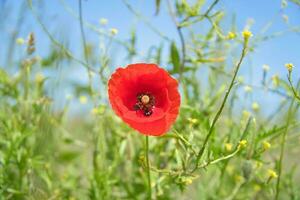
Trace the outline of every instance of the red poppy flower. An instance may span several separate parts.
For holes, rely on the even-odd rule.
[[[112,75],[108,84],[108,88],[109,100],[115,113],[127,124],[141,133],[147,135],[159,136],[167,132],[176,119],[179,111],[180,101],[180,96],[178,90],[178,82],[168,74],[168,72],[154,64],[137,63],[139,64],[131,64],[124,68],[118,68]]]

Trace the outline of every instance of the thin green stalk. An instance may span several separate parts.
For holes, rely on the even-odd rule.
[[[236,66],[234,72],[234,74],[231,81],[228,89],[223,100],[219,109],[213,120],[213,121],[207,134],[202,147],[199,151],[197,155],[195,169],[194,167],[193,172],[198,168],[198,164],[203,154],[210,137],[211,137],[212,134],[215,126],[223,110],[230,93],[233,86],[238,72],[242,62],[246,54],[247,44],[248,44],[248,40],[245,40],[243,46],[243,48],[239,61]]]
[[[63,45],[57,41],[49,31],[46,26],[41,20],[37,13],[37,12],[33,7],[32,2],[29,0],[27,0],[29,8],[31,11],[34,17],[37,21],[37,22],[41,27],[42,29],[46,34],[50,40],[53,44],[61,49],[68,57],[72,59],[76,62],[96,73],[98,72],[95,69],[91,68],[87,65],[88,64],[82,61],[83,60],[78,59],[73,55],[69,49],[68,49]]]
[[[278,169],[278,177],[276,185],[276,190],[275,199],[277,200],[279,199],[280,189],[280,185],[282,170],[283,161],[284,157],[284,152],[286,140],[286,136],[288,132],[289,126],[291,121],[292,109],[295,99],[293,99],[289,107],[288,113],[288,117],[284,132],[283,133],[281,139],[280,155]]]
[[[146,140],[145,151],[146,155],[147,173],[148,189],[148,199],[151,200],[152,198],[151,182],[150,168],[149,155],[149,136],[146,136]]]
[[[89,59],[87,51],[87,47],[85,34],[83,26],[82,8],[82,0],[79,0],[78,3],[79,3],[78,7],[79,11],[79,22],[81,35],[83,48],[84,57],[86,65],[87,65],[86,68],[88,76],[89,90],[89,92],[93,100],[95,108],[96,106],[96,99],[93,91],[92,78],[92,72],[89,66]]]
[[[168,5],[169,12],[174,23],[176,27],[180,41],[181,45],[181,58],[179,70],[179,80],[181,83],[183,76],[184,67],[186,59],[186,47],[185,40],[183,35],[182,28],[177,20],[171,5],[171,3],[169,0],[167,1]]]
[[[129,3],[127,0],[123,0],[123,2],[125,5],[129,10],[131,12],[139,19],[145,23],[152,31],[158,35],[163,39],[167,41],[171,41],[165,34],[154,26],[151,22],[151,21],[146,18],[140,13],[135,10]]]
[[[300,97],[296,91],[296,90],[293,85],[292,82],[291,75],[291,71],[288,75],[288,81],[291,89],[295,98],[300,101]]]

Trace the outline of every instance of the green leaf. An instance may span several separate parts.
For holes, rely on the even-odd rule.
[[[179,71],[180,65],[180,61],[179,52],[175,43],[176,42],[172,42],[171,45],[170,50],[170,54],[171,60],[173,67],[172,71],[175,73],[178,73]]]
[[[300,6],[300,0],[290,0],[290,2],[292,2],[299,6]]]

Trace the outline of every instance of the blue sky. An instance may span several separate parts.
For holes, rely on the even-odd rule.
[[[216,9],[221,8],[225,10],[227,19],[224,24],[224,32],[227,32],[228,25],[232,16],[236,14],[236,23],[238,31],[242,31],[248,19],[253,19],[254,23],[251,29],[254,35],[258,34],[268,23],[272,23],[271,27],[266,33],[267,35],[288,29],[282,18],[283,14],[288,16],[290,26],[296,26],[300,25],[300,7],[288,2],[286,9],[281,9],[281,0],[221,0]],[[108,24],[101,29],[107,30],[111,28],[117,28],[119,32],[116,38],[123,40],[128,39],[132,29],[136,29],[138,38],[137,43],[137,50],[142,54],[146,52],[150,46],[160,44],[162,39],[154,32],[142,21],[138,19],[132,14],[121,0],[83,0],[83,11],[84,19],[89,22],[100,28],[99,19],[104,18],[108,19]],[[284,78],[286,75],[285,63],[291,62],[296,66],[294,78],[299,78],[300,70],[300,33],[288,32],[284,35],[259,44],[254,53],[249,56],[248,61],[243,67],[240,74],[249,77],[253,77],[253,83],[260,82],[262,72],[261,68],[263,64],[268,64],[271,68],[269,75],[278,74]],[[58,39],[67,39],[74,54],[80,56],[79,48],[80,50],[79,27],[78,22],[66,9],[63,5],[60,0],[55,0],[51,1],[43,1],[38,10],[42,20],[50,31]],[[158,16],[154,16],[155,8],[154,0],[128,0],[134,9],[150,21],[153,26],[173,40],[178,41],[178,36],[174,25],[167,11],[167,6],[164,0],[162,0],[161,12]],[[11,33],[15,26],[19,7],[22,5],[20,0],[0,0],[0,17],[3,17],[3,12],[9,10],[9,12],[0,24],[0,36],[3,45],[0,48],[0,66],[5,64],[5,60],[7,53],[7,46]],[[25,14],[25,21],[22,25],[21,30],[17,37],[26,38],[29,32],[33,31],[36,35],[38,53],[42,56],[47,55],[47,51],[50,43],[48,38],[42,30],[40,26],[33,17],[29,9]],[[114,45],[112,54],[115,66],[123,66],[127,64],[121,49]],[[78,67],[72,67],[72,73],[77,79],[86,80],[86,76],[80,76],[82,73],[82,68]],[[99,36],[86,28],[86,33],[88,41],[92,41],[99,42]],[[78,7],[77,1],[71,0],[64,0],[65,3],[77,13]],[[269,98],[257,98],[265,104],[273,101],[273,96],[265,95]],[[200,26],[194,26],[195,31],[199,31],[206,27]],[[62,73],[70,74],[70,69],[66,68]],[[33,5],[37,10],[38,6],[37,1],[33,1]],[[17,49],[17,55],[22,55],[22,50]],[[143,62],[139,57],[134,61]],[[207,9],[207,4],[203,9]]]

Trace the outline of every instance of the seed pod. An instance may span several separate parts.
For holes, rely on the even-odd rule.
[[[35,50],[35,38],[34,33],[31,32],[28,37],[28,42],[27,51],[28,55],[31,55]]]

